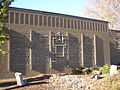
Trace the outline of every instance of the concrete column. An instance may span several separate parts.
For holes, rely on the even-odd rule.
[[[8,68],[8,71],[10,71],[10,52],[8,54],[8,66],[7,64]],[[10,51],[10,42],[8,39],[7,43],[8,43],[7,47],[8,49],[6,50]]]
[[[96,54],[97,56],[96,45],[96,35],[94,33],[94,64],[92,65],[97,65],[97,57]]]
[[[8,49],[7,50],[9,51],[8,55],[7,59],[8,57],[8,66],[7,64],[8,68],[8,71],[10,71],[10,45],[11,47],[10,43],[10,39],[6,42],[8,43],[7,46]],[[9,31],[10,33],[10,29],[9,27]]]
[[[67,60],[69,60],[69,34],[70,33],[66,32],[67,40],[66,45],[67,43]]]
[[[30,55],[30,71],[32,68],[32,48],[31,50],[32,46],[32,30],[30,28],[30,39],[29,37],[30,43],[30,47],[29,51]]]
[[[83,39],[83,34],[81,34],[81,61],[83,67],[84,65],[84,52]]]
[[[33,25],[35,25],[35,15],[33,15]]]
[[[52,68],[52,62],[51,58],[52,48],[52,33],[53,32],[49,31],[49,50],[50,54],[49,61],[49,68]]]
[[[49,31],[49,50],[51,53],[52,49],[52,43],[50,42],[52,42],[51,38],[52,40],[51,35],[52,37],[52,33],[53,32]]]

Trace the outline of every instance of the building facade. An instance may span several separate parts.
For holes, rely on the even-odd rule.
[[[111,30],[109,31],[110,45],[110,56],[111,64],[115,64],[120,65],[120,30]]]
[[[9,52],[8,56],[2,57],[1,58],[1,63],[0,67],[1,69],[0,78],[5,78],[14,77],[14,73],[16,72],[20,72],[27,76],[34,75],[41,73],[54,73],[69,72],[70,69],[76,68],[80,68],[81,66],[88,67],[97,67],[102,66],[105,64],[110,64],[115,62],[111,60],[114,58],[113,53],[116,52],[116,49],[112,50],[111,47],[114,47],[115,44],[116,46],[116,42],[112,36],[110,36],[111,32],[109,32],[108,26],[108,22],[104,21],[86,18],[68,15],[49,12],[33,10],[18,8],[11,7],[9,11],[9,16],[6,25],[7,29],[6,27],[7,34],[8,32],[10,36],[5,47]],[[116,59],[116,63],[120,62],[118,61],[120,60]],[[119,54],[119,52],[116,53]],[[112,45],[113,42],[113,46]]]

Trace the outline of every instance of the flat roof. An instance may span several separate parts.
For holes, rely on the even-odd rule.
[[[110,23],[107,21],[101,20],[88,18],[84,17],[77,16],[65,14],[58,13],[45,11],[37,10],[29,9],[23,8],[13,7],[9,7],[9,9],[21,10],[25,11],[29,11],[34,13],[34,12],[46,14],[51,14],[56,15],[69,17],[74,18],[83,19],[95,21],[107,23]]]

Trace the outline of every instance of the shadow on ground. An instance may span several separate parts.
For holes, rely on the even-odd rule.
[[[52,75],[44,75],[44,76],[32,78],[25,79],[25,80],[27,83],[25,85],[21,86],[17,86],[17,85],[16,81],[13,81],[9,82],[11,81],[8,82],[0,83],[0,87],[5,87],[12,86],[14,87],[7,88],[2,90],[8,90],[15,89],[27,86],[36,85],[44,84],[48,84],[48,82],[44,81],[41,80],[49,79],[51,76]]]

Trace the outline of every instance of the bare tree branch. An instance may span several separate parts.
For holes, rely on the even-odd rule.
[[[88,0],[89,2],[89,6],[86,6],[85,10],[85,14],[87,14],[87,16],[98,19],[107,21],[111,23],[111,29],[120,29],[120,0]]]

